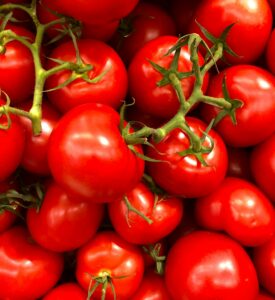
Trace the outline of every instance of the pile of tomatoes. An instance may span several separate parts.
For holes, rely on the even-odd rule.
[[[2,0],[0,7],[0,285],[0,300],[56,300],[61,299],[86,300],[230,300],[275,300],[275,59],[274,0],[155,0]]]

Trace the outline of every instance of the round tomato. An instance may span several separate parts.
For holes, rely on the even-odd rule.
[[[257,246],[265,243],[275,234],[275,215],[273,206],[263,193],[256,186],[249,182],[239,178],[227,177],[213,192],[203,198],[199,198],[196,204],[196,214],[198,223],[205,228],[215,230],[224,230],[232,237],[238,241],[243,245],[248,246]]]
[[[3,288],[0,289],[0,299],[27,300],[34,300],[39,298],[42,296],[54,286],[60,278],[63,270],[63,256],[45,249],[35,244],[31,239],[29,234],[25,228],[20,226],[16,226],[6,231],[0,235],[0,281]]]
[[[48,155],[50,169],[55,180],[62,186],[75,194],[88,198],[93,201],[99,201],[106,202],[116,199],[133,188],[140,180],[143,174],[144,166],[144,161],[136,156],[130,149],[123,139],[119,129],[120,118],[118,113],[110,107],[98,104],[91,103],[76,107],[62,117],[53,131],[49,142]],[[137,152],[142,152],[141,147],[135,147]]]
[[[86,300],[87,298],[87,294],[78,284],[73,282],[68,282],[70,283],[64,283],[59,285],[55,287],[45,295],[42,299],[43,300],[65,300],[63,299],[71,300],[69,299],[76,300]]]
[[[201,299],[208,300],[218,299],[229,300],[240,300],[244,299],[249,300],[254,300],[258,293],[259,286],[256,272],[252,262],[243,248],[235,241],[223,235],[211,232],[203,231],[197,231],[179,239],[172,247],[168,254],[165,271],[165,281],[169,292],[174,300],[184,299],[201,300]]]
[[[102,299],[102,294],[105,293],[105,300],[111,300],[115,298],[122,300],[130,300],[140,285],[142,280],[144,269],[144,263],[142,254],[139,248],[127,242],[118,236],[115,232],[109,231],[104,231],[99,233],[87,243],[79,249],[77,255],[76,276],[78,281],[83,288],[90,291],[93,288],[97,287],[92,295],[92,299],[97,300]]]
[[[217,125],[216,129],[228,145],[235,147],[245,147],[252,146],[264,140],[272,134],[275,130],[275,124],[274,120],[275,110],[275,77],[270,73],[264,69],[251,65],[238,65],[227,68],[218,74],[212,77],[207,93],[211,97],[223,97],[223,82],[224,78],[230,98],[242,101],[243,105],[236,110],[236,119],[237,125],[234,124],[229,116],[224,117]],[[211,120],[220,112],[219,108],[212,105],[203,105],[201,109],[202,116],[207,122]]]
[[[162,162],[149,162],[147,166],[149,173],[158,185],[170,194],[190,198],[198,197],[206,195],[216,189],[223,179],[226,173],[228,161],[226,148],[224,142],[214,130],[209,131],[209,135],[202,144],[209,148],[211,145],[211,137],[214,147],[209,153],[202,154],[207,166],[204,166],[195,155],[191,154],[182,156],[181,153],[190,147],[190,142],[188,136],[180,129],[173,129],[160,143],[153,143],[154,147],[148,147],[147,152],[147,156]],[[191,117],[187,117],[186,120],[191,130],[200,137],[206,129],[206,124],[196,118]]]
[[[130,63],[128,71],[129,77],[129,93],[134,98],[136,107],[142,111],[156,117],[167,119],[173,117],[179,109],[180,105],[177,95],[170,83],[163,86],[158,86],[157,84],[164,76],[151,65],[150,61],[166,69],[170,67],[175,53],[164,55],[177,43],[178,39],[176,36],[161,36],[145,44],[136,54]],[[192,64],[190,60],[190,53],[187,46],[181,47],[181,50],[178,65],[178,72],[188,72],[192,70]],[[186,98],[189,97],[193,89],[195,78],[194,76],[190,76],[181,80],[181,87]],[[204,80],[203,89],[205,92],[208,82],[208,76],[206,76]],[[199,64],[202,65],[204,61],[202,56],[199,53]]]
[[[214,36],[218,38],[228,26],[234,24],[230,31],[226,40],[228,45],[238,56],[234,56],[226,54],[225,55],[226,60],[231,64],[242,63],[252,63],[256,61],[264,51],[267,42],[271,31],[273,18],[271,9],[267,1],[268,0],[229,0],[206,0],[200,2],[195,11],[189,27],[189,32],[196,32],[202,35],[202,34],[196,22],[200,24]]]
[[[34,209],[29,209],[26,218],[28,227],[33,239],[42,246],[50,250],[60,252],[71,251],[81,246],[89,240],[97,231],[103,218],[103,214],[104,210],[103,205],[83,200],[81,198],[68,195],[63,189],[54,182],[48,185],[42,204],[38,212]]]
[[[108,209],[111,222],[116,232],[120,234],[124,239],[131,243],[138,244],[152,244],[165,237],[173,231],[180,222],[183,215],[183,204],[181,199],[173,197],[168,197],[155,194],[143,183],[139,183],[136,187],[129,192],[125,194],[125,196],[108,204]],[[127,205],[127,202],[136,210],[144,216],[142,216],[136,213],[136,211],[131,211]],[[147,221],[144,217],[148,218]]]
[[[101,76],[96,82],[88,82],[81,78],[75,80],[69,84],[61,88],[48,92],[48,98],[61,112],[65,112],[80,104],[94,102],[109,105],[117,109],[125,99],[128,84],[127,73],[124,64],[116,52],[109,46],[101,41],[88,39],[82,39],[77,42],[81,58],[84,64],[93,66],[88,73],[89,81]],[[51,69],[58,64],[51,59],[56,59],[68,62],[76,62],[76,53],[74,45],[71,41],[67,41],[56,47],[49,55],[52,58],[47,61],[47,69]],[[46,90],[53,89],[61,85],[69,79],[73,71],[67,70],[56,73],[48,78],[46,82]]]

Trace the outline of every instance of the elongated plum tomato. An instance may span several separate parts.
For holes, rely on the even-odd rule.
[[[244,249],[234,240],[224,235],[206,231],[196,231],[179,239],[172,247],[167,258],[165,272],[165,279],[167,288],[171,295],[173,300],[185,299],[200,300],[204,299],[209,300],[217,299],[230,300],[234,299],[237,300],[254,300],[258,294],[259,286],[256,271],[250,258]]]
[[[144,168],[144,161],[138,157],[128,146],[123,139],[119,129],[120,118],[118,113],[109,106],[91,103],[79,106],[71,110],[62,117],[53,131],[49,142],[48,155],[50,169],[55,180],[68,191],[81,196],[88,198],[93,201],[107,202],[116,199],[134,187],[140,180],[143,174]],[[142,150],[140,146],[135,146],[135,151],[141,152]]]
[[[128,72],[129,76],[129,90],[130,94],[135,100],[137,108],[146,113],[156,117],[167,119],[175,115],[179,108],[180,104],[177,95],[172,86],[172,84],[167,84],[162,86],[158,86],[158,82],[164,78],[162,74],[153,67],[151,63],[152,62],[166,69],[170,67],[174,56],[174,52],[168,55],[165,54],[177,43],[178,39],[176,36],[168,36],[161,36],[147,43],[139,50],[133,58],[129,66]],[[192,64],[190,60],[190,53],[187,46],[183,46],[180,53],[177,70],[180,72],[190,72],[192,69]],[[195,79],[194,75],[189,77],[181,79],[181,85],[185,98],[188,98],[192,92]],[[208,83],[208,72],[204,79],[202,89],[205,93]],[[203,57],[199,53],[199,64],[203,65],[204,61]]]
[[[186,133],[179,129],[173,129],[160,143],[153,143],[154,147],[147,147],[147,155],[154,159],[160,160],[160,162],[149,162],[147,165],[149,173],[158,185],[170,194],[190,198],[206,195],[217,188],[224,178],[227,168],[228,162],[227,151],[224,142],[214,130],[209,130],[209,135],[212,139],[214,147],[209,153],[202,154],[207,166],[205,166],[192,154],[181,154],[190,147],[190,141]],[[186,120],[191,130],[200,137],[206,129],[207,125],[199,119],[192,117],[187,117]],[[211,144],[210,138],[207,137],[202,145],[210,150]]]
[[[125,99],[128,84],[127,71],[122,61],[117,53],[109,46],[103,42],[91,39],[79,39],[77,44],[82,62],[86,65],[90,65],[91,69],[88,73],[88,80],[97,80],[94,82],[88,82],[81,78],[78,78],[67,85],[57,89],[55,88],[61,85],[69,79],[72,74],[71,70],[64,70],[56,73],[49,77],[46,82],[46,90],[54,89],[48,92],[48,97],[52,104],[58,108],[63,113],[78,105],[93,102],[109,105],[116,109],[120,106]],[[68,62],[77,62],[76,53],[74,44],[70,41],[65,41],[55,48],[50,54],[50,58],[47,62],[47,70],[57,66],[57,63],[51,59],[56,59]]]
[[[274,120],[275,112],[275,77],[269,72],[262,68],[251,65],[238,65],[229,67],[225,69],[217,75],[212,77],[208,88],[207,95],[214,97],[223,97],[223,81],[224,79],[230,98],[240,100],[243,105],[236,110],[236,125],[234,125],[230,117],[226,116],[219,122],[215,128],[220,134],[227,145],[234,147],[246,147],[255,145],[263,141],[271,135],[275,130],[275,124]],[[220,108],[206,104],[201,106],[201,113],[204,120],[208,122],[220,112]]]

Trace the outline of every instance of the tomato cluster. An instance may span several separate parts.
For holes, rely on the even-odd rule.
[[[86,300],[240,300],[275,299],[275,65],[273,57],[275,53],[275,0],[197,0],[193,1],[171,0],[73,0],[3,0],[0,5],[0,294],[0,300],[56,300],[61,299]]]

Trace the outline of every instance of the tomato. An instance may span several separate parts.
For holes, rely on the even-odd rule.
[[[274,189],[275,175],[275,132],[271,136],[264,141],[253,148],[250,159],[251,171],[254,178],[257,184],[266,195],[271,200],[275,203],[275,193]]]
[[[104,231],[99,233],[87,243],[79,249],[77,254],[76,277],[80,285],[86,290],[93,288],[98,283],[107,280],[106,295],[106,300],[110,300],[113,299],[115,293],[117,299],[124,300],[129,300],[141,283],[144,270],[144,264],[142,254],[139,248],[127,242],[121,238],[113,231]],[[99,284],[92,296],[93,300],[102,299],[102,284]],[[112,284],[115,290],[112,290],[111,284]]]
[[[127,15],[133,10],[135,6],[138,2],[138,0],[103,0],[99,2],[98,1],[84,0],[52,0],[48,1],[49,7],[56,10],[61,13],[71,16],[78,20],[83,21],[89,22],[95,24],[100,24],[110,22],[108,21],[118,20]]]
[[[67,282],[69,283],[64,283],[59,285],[55,287],[45,295],[42,299],[43,300],[64,300],[64,299],[68,300],[72,299],[73,300],[86,300],[87,296],[84,290],[77,284],[73,282]]]
[[[215,191],[205,197],[198,199],[196,206],[196,210],[197,220],[199,224],[208,229],[220,230],[224,230],[232,237],[238,241],[243,245],[248,246],[257,246],[265,243],[275,234],[275,219],[274,208],[270,202],[261,191],[256,186],[249,182],[239,178],[227,177],[219,186]]]
[[[261,292],[256,299],[257,300],[274,300],[274,297],[271,295],[264,292]]]
[[[239,65],[228,67],[217,75],[212,77],[207,94],[213,97],[223,97],[222,84],[224,77],[229,95],[233,99],[237,99],[243,102],[243,106],[237,109],[236,114],[237,125],[234,125],[230,117],[228,115],[218,123],[216,129],[221,135],[224,140],[229,146],[238,147],[245,147],[252,146],[264,140],[274,132],[275,128],[274,116],[275,114],[275,77],[270,73],[264,69],[251,65]],[[202,117],[208,122],[219,113],[219,108],[209,105],[204,105],[202,108]]]
[[[127,29],[123,33],[123,26],[121,32],[117,32],[117,34],[114,39],[114,46],[126,64],[129,64],[135,53],[141,48],[148,42],[160,36],[169,35],[176,35],[176,29],[175,24],[171,16],[163,9],[158,5],[145,2],[139,2],[135,8],[127,18],[123,20]]]
[[[19,121],[18,117],[14,115],[10,115],[11,121],[11,125],[7,130],[3,129],[0,129],[0,138],[1,142],[0,153],[0,182],[8,179],[12,175],[19,165],[22,157],[25,145],[25,132]],[[6,127],[8,124],[8,119],[3,113],[0,117],[0,125]],[[5,104],[4,100],[0,98],[0,106]]]
[[[273,56],[275,49],[275,29],[273,29],[270,36],[266,47],[265,56],[266,63],[267,67],[271,73],[275,74],[275,65],[274,61]],[[275,5],[275,2],[274,3]],[[274,7],[275,9],[275,6]]]
[[[27,213],[27,219],[26,219],[29,230],[34,240],[43,247],[53,251],[62,252],[73,250],[81,246],[94,236],[98,229],[103,218],[103,214],[104,210],[103,205],[79,199],[79,197],[74,197],[67,194],[63,189],[53,182],[47,188],[42,205],[38,212],[34,209],[29,209]]]
[[[57,253],[51,252],[37,245],[30,239],[30,235],[24,227],[20,226],[16,226],[6,231],[0,235],[0,279],[2,287],[0,290],[0,299],[27,300],[34,300],[39,298],[54,286],[61,276],[63,269],[63,257]]]
[[[165,55],[176,43],[178,39],[176,36],[161,36],[145,44],[136,54],[132,60],[128,68],[129,82],[129,93],[135,100],[136,107],[142,111],[153,116],[166,119],[175,115],[179,108],[180,103],[174,90],[171,84],[159,87],[157,84],[164,76],[151,65],[150,61],[154,62],[162,67],[168,69],[170,66],[175,53]],[[178,71],[183,72],[187,72],[192,70],[192,64],[190,60],[190,55],[187,45],[181,48],[178,66]],[[192,92],[195,78],[193,76],[181,79],[181,86],[185,97],[188,98]],[[208,82],[208,76],[206,76],[204,80],[203,89],[205,92]],[[204,61],[202,56],[199,54],[199,64],[202,65]]]
[[[221,34],[229,25],[234,24],[226,40],[229,47],[238,55],[237,57],[226,54],[224,55],[229,64],[246,63],[253,63],[258,59],[264,50],[271,31],[273,18],[271,9],[267,1],[268,0],[229,0],[207,0],[205,1],[201,1],[194,13],[189,28],[189,32],[194,32],[202,34],[196,22],[200,24],[210,32],[214,37],[220,37]]]
[[[50,170],[48,164],[47,156],[48,142],[53,129],[56,125],[60,117],[59,113],[56,110],[49,102],[43,101],[42,108],[42,117],[41,121],[42,131],[39,135],[35,136],[33,133],[31,121],[25,117],[20,117],[20,121],[26,133],[26,138],[25,147],[23,152],[23,156],[21,162],[21,166],[26,170],[35,174],[42,175],[50,175]],[[32,105],[32,101],[24,102],[25,103],[20,104],[20,108],[24,110],[29,111]]]
[[[100,201],[104,202],[116,199],[134,187],[140,180],[143,174],[144,168],[144,161],[136,156],[126,144],[122,137],[118,127],[120,122],[118,113],[110,107],[98,104],[91,103],[76,107],[63,116],[59,121],[52,133],[49,144],[48,153],[49,164],[53,177],[58,183],[69,191],[84,197],[88,198],[92,201]],[[136,151],[141,152],[141,148],[137,145]]]
[[[126,95],[127,89],[127,73],[123,63],[117,53],[108,45],[100,41],[88,39],[82,39],[77,42],[81,58],[84,64],[88,64],[92,66],[92,70],[88,72],[89,78],[92,80],[98,76],[102,76],[96,83],[89,83],[80,78],[76,79],[68,85],[53,91],[48,92],[49,100],[63,113],[78,105],[85,103],[92,102],[102,103],[117,108],[121,105]],[[71,41],[67,41],[56,47],[49,55],[53,59],[58,59],[63,61],[76,62],[76,54],[74,46]],[[46,90],[55,88],[63,83],[70,78],[72,71],[61,71],[49,77],[46,83]],[[58,64],[51,59],[47,61],[47,68],[50,69]]]
[[[206,195],[217,188],[224,178],[227,168],[227,150],[222,140],[214,130],[210,130],[209,134],[213,141],[214,147],[210,153],[203,154],[204,159],[208,166],[204,166],[193,154],[189,155],[181,156],[180,152],[184,151],[190,147],[190,142],[188,136],[180,129],[174,129],[159,143],[153,143],[154,147],[148,147],[146,155],[151,158],[161,160],[161,162],[148,162],[148,172],[159,186],[170,194],[190,198],[198,197]],[[192,131],[200,137],[206,129],[207,125],[195,117],[187,117],[186,119]],[[210,147],[210,140],[208,136],[203,143],[203,146]]]
[[[274,296],[275,296],[275,288],[274,284],[275,276],[275,237],[274,235],[272,239],[271,239],[266,243],[258,247],[254,248],[253,249],[253,253],[252,255],[254,264],[256,268],[259,280],[259,281],[264,288]]]
[[[166,236],[172,232],[180,222],[183,215],[183,207],[182,200],[174,197],[168,197],[155,194],[143,183],[139,183],[136,187],[127,193],[122,198],[108,204],[108,209],[111,222],[116,232],[120,234],[127,241],[134,244],[153,244]],[[150,218],[147,220],[128,208],[125,201],[125,196],[132,207],[137,210],[147,218]],[[153,223],[149,224],[149,220]]]
[[[130,299],[133,300],[152,300],[150,299],[157,300],[169,300],[171,299],[165,286],[165,283],[163,277],[155,273],[151,270],[150,270],[145,273],[142,282],[139,288],[132,298]]]
[[[167,257],[165,273],[165,281],[169,292],[174,300],[189,299],[196,300],[228,299],[242,300],[240,299],[254,300],[258,293],[258,283],[256,271],[250,258],[243,248],[235,241],[221,234],[204,231],[196,231],[178,240],[171,249]]]
[[[22,102],[28,99],[31,95],[33,91],[34,85],[35,76],[34,71],[34,66],[32,54],[28,48],[18,41],[12,40],[5,45],[5,51],[0,54],[0,86],[1,90],[5,92],[10,98],[12,104]],[[11,30],[16,34],[27,38],[31,43],[34,39],[34,35],[28,30],[22,27],[17,26],[8,24],[5,29]]]

